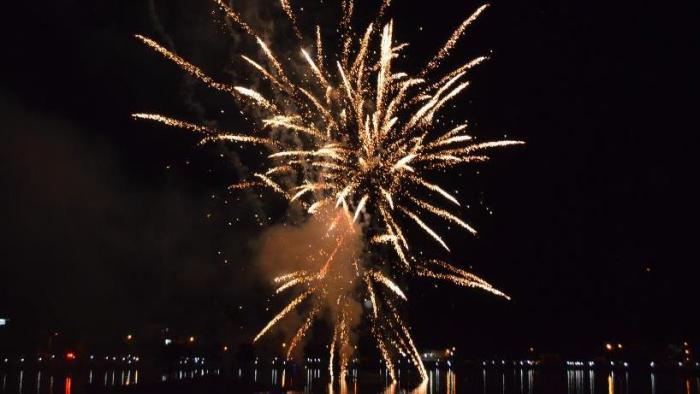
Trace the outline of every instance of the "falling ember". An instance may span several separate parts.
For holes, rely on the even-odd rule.
[[[306,299],[313,292],[309,291],[306,291],[296,298],[291,302],[262,329],[253,340],[255,343],[260,338],[271,328],[279,321],[284,317],[298,305]]]
[[[292,294],[292,300],[253,338],[255,343],[293,311],[305,311],[305,319],[285,350],[288,358],[298,348],[315,320],[330,314],[334,333],[329,348],[329,372],[332,379],[337,368],[341,382],[345,378],[352,350],[350,333],[357,324],[357,298],[367,297],[372,310],[365,315],[391,380],[395,379],[395,356],[407,356],[424,380],[428,377],[415,343],[394,302],[407,302],[408,297],[397,281],[409,277],[420,277],[446,281],[458,286],[478,288],[509,300],[508,296],[475,275],[443,261],[419,258],[409,247],[404,226],[410,223],[449,252],[448,246],[440,234],[450,227],[424,221],[428,215],[476,235],[477,230],[452,211],[461,204],[448,189],[432,180],[436,174],[470,163],[487,161],[487,151],[524,143],[512,140],[478,142],[466,121],[447,127],[441,112],[468,88],[468,71],[488,59],[481,55],[448,72],[438,72],[468,28],[489,5],[481,6],[460,24],[441,49],[415,74],[395,70],[395,63],[407,45],[394,42],[394,21],[382,21],[392,1],[382,0],[376,21],[358,34],[353,31],[354,0],[342,0],[342,18],[337,27],[340,37],[333,42],[322,36],[321,25],[304,32],[292,0],[280,0],[280,5],[300,45],[291,58],[276,56],[274,50],[281,43],[268,43],[227,1],[213,0],[218,9],[261,49],[260,59],[251,54],[241,55],[239,61],[261,78],[255,89],[216,81],[196,66],[151,39],[137,34],[140,41],[210,88],[230,94],[254,120],[254,132],[230,132],[157,114],[137,113],[132,117],[184,129],[200,134],[203,142],[234,142],[265,150],[265,158],[250,178],[231,186],[231,190],[262,188],[272,190],[292,204],[303,207],[309,222],[324,230],[303,240],[314,251],[303,268],[292,269],[274,278],[277,294]],[[378,264],[380,248],[390,249],[401,264]]]

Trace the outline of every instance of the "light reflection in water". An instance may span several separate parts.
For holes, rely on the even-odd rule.
[[[433,369],[428,371],[429,379],[421,386],[415,387],[415,375],[403,370],[404,378],[395,383],[386,382],[386,370],[360,372],[356,369],[348,370],[348,380],[342,384],[336,379],[332,388],[335,393],[381,392],[387,394],[457,394],[457,374],[461,380],[460,392],[471,394],[529,394],[538,393],[555,386],[563,378],[567,394],[700,394],[700,379],[696,371],[684,373],[657,370],[640,374],[634,385],[630,385],[630,380],[635,379],[635,370],[623,370],[605,371],[583,368],[566,369],[562,375],[555,371],[543,369],[486,367],[477,369],[455,371],[448,369]],[[35,393],[70,394],[83,391],[88,384],[96,384],[105,388],[133,386],[140,383],[140,371],[135,369],[98,370],[87,369],[82,372],[73,372],[70,376],[53,374],[48,370],[18,370],[10,372],[0,370],[0,394],[31,394]],[[314,393],[328,389],[327,371],[323,368],[302,368],[297,375],[296,368],[277,369],[233,370],[233,377],[256,382],[271,391],[296,390],[300,393]],[[154,373],[152,379],[165,382],[174,379],[197,379],[204,376],[217,375],[220,371],[216,369],[195,369],[185,368],[164,374]],[[54,389],[54,378],[63,383]],[[535,374],[540,385],[535,389]],[[367,385],[373,385],[374,389],[367,390]]]
[[[505,372],[502,372],[501,375],[501,380],[502,394],[505,394]]]
[[[524,372],[521,368],[519,371],[519,373],[520,391],[518,391],[522,394],[524,391]]]
[[[567,370],[568,386],[568,392],[574,394],[596,394],[596,380],[595,376],[596,374],[595,370],[590,370],[577,369],[573,370]],[[615,385],[614,376],[608,376],[608,391],[613,390]]]
[[[451,370],[449,370],[447,374],[447,388],[446,393],[449,394],[455,394],[456,392],[456,374]]]

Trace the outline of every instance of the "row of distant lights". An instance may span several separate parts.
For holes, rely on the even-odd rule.
[[[591,367],[595,367],[596,363],[593,361],[584,362],[582,361],[568,361],[567,360],[566,365],[570,367],[582,367],[586,366]],[[629,365],[628,362],[618,362],[617,364],[613,361],[609,361],[610,366],[622,366],[626,368],[630,366]],[[653,361],[651,364],[652,368],[653,366]]]
[[[285,366],[289,360],[277,357],[274,357],[271,362],[272,366],[273,365],[280,363]],[[321,363],[323,359],[319,358],[307,358],[306,357],[305,362],[310,363]],[[257,358],[254,362],[255,366],[259,364],[259,358]],[[359,361],[356,357],[350,361],[354,362],[358,362]]]
[[[179,362],[180,365],[187,365],[191,362],[195,365],[204,365],[205,361],[204,357],[186,357],[182,359]]]
[[[128,356],[122,356],[120,360],[123,362],[128,362],[126,363],[130,364],[133,362],[139,362],[140,358],[137,356],[126,355]],[[112,356],[111,361],[117,361],[120,359],[116,356]],[[110,356],[105,356],[104,360],[106,361],[110,361],[110,357]],[[95,360],[95,356],[92,355],[88,358],[91,360]]]
[[[514,365],[518,365],[522,366],[529,365],[527,366],[537,365],[538,363],[537,361],[529,360],[523,360],[519,361],[513,361],[512,364]],[[508,361],[504,360],[500,360],[500,364],[498,360],[492,360],[490,361],[484,361],[482,362],[482,366],[493,365],[506,365]]]
[[[594,361],[590,361],[586,363],[579,361],[567,361],[567,366],[580,367],[586,366],[590,367],[594,367],[596,365]],[[626,368],[630,366],[628,362],[620,362],[616,363],[613,361],[609,361],[610,366],[622,366]],[[690,363],[685,364],[680,361],[676,363],[678,367],[683,367],[684,365],[689,366],[694,366]],[[649,365],[652,369],[658,365],[653,361]],[[694,365],[696,367],[700,367],[700,362],[695,362]]]
[[[137,356],[128,355],[126,356],[122,356],[121,358],[117,356],[105,356],[104,361],[116,361],[120,360],[129,364],[139,362],[140,358]],[[72,361],[77,358],[75,354],[71,352],[66,354],[66,360]],[[51,360],[55,360],[56,356],[52,355],[46,358],[42,357],[38,357],[37,360],[38,362],[42,362],[48,359]],[[19,358],[19,363],[23,363],[27,360],[23,357]],[[10,359],[5,357],[3,360],[4,363],[9,363]],[[96,359],[95,355],[90,355],[89,358],[92,361]]]
[[[570,367],[595,367],[596,363],[593,361],[583,362],[585,361],[567,361],[566,365]],[[523,361],[513,361],[512,364],[515,365],[525,366],[526,365],[532,366],[537,364],[537,361],[528,360]],[[492,365],[506,365],[508,362],[505,360],[500,360],[500,362],[495,360],[489,361],[483,361],[482,364],[483,366]],[[610,360],[609,365],[613,367],[616,366],[621,366],[625,368],[629,368],[629,363],[625,361],[623,362],[616,362]],[[648,365],[653,369],[657,364],[653,361]],[[677,365],[682,368],[685,364],[679,361]],[[700,367],[700,362],[695,362],[694,365],[696,367]],[[688,367],[693,364],[688,363]]]
[[[439,359],[434,360],[434,364],[435,366],[439,366],[441,364],[442,360],[438,358]],[[452,365],[451,361],[449,360],[445,360],[445,364],[449,367],[453,366]],[[401,362],[401,360],[399,360],[399,365]]]
[[[276,357],[274,357],[271,362],[273,365],[281,362],[283,364],[281,365],[286,365],[288,360],[282,358]],[[319,358],[307,358],[304,360],[308,363],[321,363],[323,359]],[[259,358],[256,358],[255,362],[256,366],[259,362]],[[356,362],[359,360],[356,358],[352,360],[352,362]]]

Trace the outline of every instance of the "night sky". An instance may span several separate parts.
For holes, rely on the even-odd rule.
[[[480,230],[478,238],[456,230],[447,235],[454,261],[477,272],[514,297],[510,303],[475,291],[440,284],[407,282],[410,305],[408,315],[420,348],[454,345],[468,353],[520,352],[530,346],[552,352],[581,351],[611,340],[629,343],[699,342],[697,263],[698,205],[696,186],[698,87],[693,63],[699,51],[698,4],[686,6],[640,1],[535,1],[497,1],[471,28],[453,54],[453,64],[490,52],[493,59],[471,73],[472,86],[461,96],[459,116],[470,119],[481,137],[526,139],[527,146],[496,151],[490,163],[464,168],[444,180],[460,188],[466,208],[460,213]],[[155,111],[236,129],[247,127],[232,101],[205,88],[132,38],[137,33],[151,36],[223,81],[251,82],[239,60],[231,61],[245,45],[221,26],[221,16],[208,1],[164,0],[13,2],[3,5],[0,88],[0,215],[3,231],[0,253],[0,317],[11,318],[11,334],[28,347],[56,329],[88,342],[161,327],[236,342],[248,341],[282,300],[267,301],[271,288],[257,276],[254,260],[258,239],[265,226],[284,221],[285,204],[269,192],[258,198],[225,191],[255,166],[261,155],[225,145],[196,146],[197,138],[190,133],[130,119],[130,113]],[[396,37],[411,44],[402,66],[413,71],[440,46],[458,24],[482,3],[473,1],[432,0],[427,8],[415,1],[395,0]],[[276,1],[238,1],[236,6],[277,37],[290,36]],[[357,22],[376,11],[375,1],[362,1]],[[417,242],[430,243],[418,230],[409,232]],[[303,17],[330,19],[330,15],[314,15],[308,5]],[[280,43],[277,51],[297,51]]]

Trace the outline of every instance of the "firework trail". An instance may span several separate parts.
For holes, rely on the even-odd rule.
[[[428,378],[421,357],[395,303],[410,300],[395,278],[410,275],[447,281],[459,286],[478,288],[502,297],[509,297],[479,277],[441,260],[422,260],[416,257],[402,227],[411,222],[447,251],[451,250],[438,230],[429,226],[425,217],[433,216],[475,234],[476,230],[445,207],[460,207],[459,199],[429,178],[437,173],[470,163],[487,161],[489,149],[524,144],[514,140],[476,142],[467,123],[446,129],[439,113],[468,87],[467,71],[487,59],[479,56],[458,68],[434,76],[466,30],[488,6],[481,6],[459,25],[447,41],[415,76],[394,70],[394,63],[407,45],[394,43],[393,21],[382,22],[391,0],[382,1],[376,20],[356,35],[352,26],[354,0],[343,0],[339,35],[330,45],[317,25],[306,39],[292,0],[279,1],[300,45],[297,59],[286,59],[306,66],[302,76],[290,72],[250,24],[224,0],[213,0],[218,9],[259,47],[264,57],[256,61],[252,55],[241,55],[244,62],[268,84],[259,90],[215,81],[203,71],[149,38],[137,35],[138,39],[210,88],[230,94],[258,117],[254,132],[247,133],[222,131],[159,114],[133,114],[134,118],[149,120],[202,134],[202,142],[229,141],[266,147],[269,153],[261,171],[230,189],[267,188],[306,210],[310,219],[325,226],[321,243],[331,247],[319,247],[307,268],[275,277],[276,293],[297,292],[290,302],[253,338],[257,341],[293,310],[306,310],[306,317],[285,351],[289,358],[308,332],[314,320],[330,311],[334,334],[329,349],[329,371],[332,378],[337,367],[339,379],[344,379],[352,349],[350,332],[357,323],[357,298],[368,298],[371,309],[367,317],[380,354],[391,378],[395,379],[395,355],[407,356],[423,379]],[[377,261],[386,247],[396,258]]]

